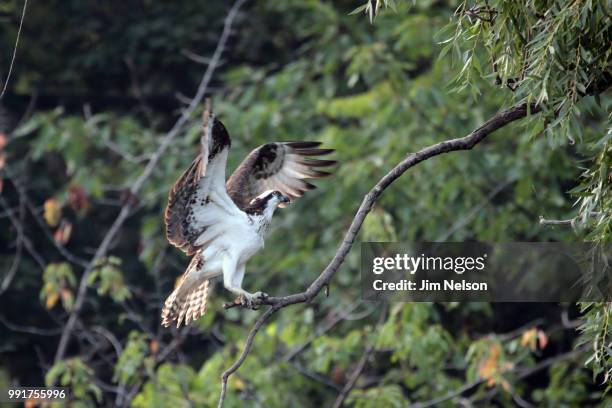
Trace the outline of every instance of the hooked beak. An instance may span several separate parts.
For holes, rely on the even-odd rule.
[[[283,195],[282,195],[280,199],[280,202],[279,207],[284,208],[286,208],[290,202],[290,200],[287,196]]]

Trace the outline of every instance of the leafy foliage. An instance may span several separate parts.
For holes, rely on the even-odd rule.
[[[94,285],[98,281],[98,286],[97,293],[102,296],[106,295],[110,295],[114,301],[119,302],[123,301],[132,296],[129,290],[125,285],[123,281],[123,276],[120,269],[121,263],[121,259],[116,257],[108,257],[99,261],[88,278],[88,285]]]
[[[70,310],[74,302],[74,296],[72,291],[76,284],[76,278],[70,264],[63,262],[61,263],[54,263],[50,264],[46,267],[42,277],[44,284],[40,294],[40,298],[45,301],[45,308],[52,309],[60,298],[64,309]]]
[[[113,379],[123,384],[133,384],[138,378],[142,368],[148,366],[149,370],[151,369],[153,362],[150,358],[146,358],[149,349],[146,337],[143,333],[132,331],[129,335],[125,349],[119,358],[115,367],[115,373]]]
[[[61,361],[54,365],[47,373],[45,377],[45,385],[52,386],[55,384],[59,384],[64,387],[68,387],[70,391],[69,394],[76,401],[72,405],[76,407],[85,407],[93,405],[94,401],[102,402],[102,390],[92,380],[94,377],[94,371],[89,367],[79,358],[73,358],[65,361]]]

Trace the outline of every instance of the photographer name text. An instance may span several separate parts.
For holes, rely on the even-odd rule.
[[[420,281],[420,286],[417,282],[408,280],[402,280],[395,282],[387,282],[380,280],[373,280],[373,289],[377,291],[488,291],[488,284],[485,282],[471,282],[464,280],[456,281],[451,279],[447,279],[441,282],[434,282],[427,280]]]

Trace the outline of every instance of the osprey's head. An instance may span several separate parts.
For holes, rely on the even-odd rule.
[[[268,190],[250,201],[248,209],[245,211],[250,214],[263,214],[271,217],[275,209],[280,206],[283,207],[287,205],[291,200],[280,192],[275,190]]]

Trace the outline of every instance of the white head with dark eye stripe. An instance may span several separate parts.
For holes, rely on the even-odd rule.
[[[290,199],[279,191],[275,190],[268,190],[258,196],[250,201],[249,205],[245,210],[246,213],[250,215],[263,215],[267,220],[271,218],[276,208],[280,206],[285,206],[290,203]]]

